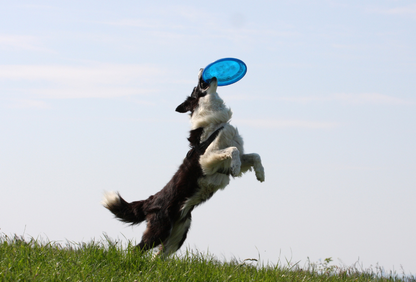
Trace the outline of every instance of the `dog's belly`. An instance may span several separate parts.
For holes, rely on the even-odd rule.
[[[214,193],[220,189],[224,189],[229,183],[230,178],[227,174],[216,173],[208,176],[204,176],[198,179],[198,183],[199,189],[194,195],[187,199],[185,203],[182,208],[182,216],[187,215],[190,210],[194,207],[206,201],[213,196]]]

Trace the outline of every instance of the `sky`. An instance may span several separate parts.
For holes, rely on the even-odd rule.
[[[192,226],[182,251],[187,248],[211,253],[220,259],[259,258],[265,262],[286,264],[287,260],[303,266],[307,261],[318,262],[331,257],[336,265],[376,267],[416,274],[416,78],[416,5],[413,1],[397,0],[339,1],[335,0],[251,1],[58,1],[17,1],[3,2],[0,11],[0,212],[0,232],[48,239],[56,242],[100,240],[106,234],[114,239],[140,241],[145,225],[130,227],[116,220],[100,203],[104,191],[119,191],[128,202],[144,199],[162,189],[176,171],[188,151],[189,115],[174,112],[196,85],[199,69],[220,58],[233,57],[243,60],[248,68],[246,76],[235,84],[218,88],[218,93],[233,111],[232,123],[244,138],[246,151],[261,154],[267,181],[259,183],[252,172],[231,181],[225,190],[217,192],[212,199],[194,210]]]

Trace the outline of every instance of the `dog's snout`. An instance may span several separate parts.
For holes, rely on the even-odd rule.
[[[217,78],[215,77],[210,78],[208,81],[207,79],[207,84],[209,84],[209,85],[214,82],[214,83],[217,82]]]
[[[216,77],[212,77],[209,84],[209,89],[214,92],[215,92],[217,88],[218,82]]]

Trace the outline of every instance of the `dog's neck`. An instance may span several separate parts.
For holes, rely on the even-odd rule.
[[[230,108],[227,107],[217,93],[211,93],[199,99],[198,106],[193,113],[191,117],[191,125],[192,129],[202,128],[204,129],[203,133],[201,137],[201,142],[206,140],[211,134],[225,123],[229,122],[232,116],[232,112]]]

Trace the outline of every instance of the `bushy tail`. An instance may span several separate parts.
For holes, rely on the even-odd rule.
[[[121,221],[127,223],[131,223],[132,225],[140,223],[145,220],[145,214],[143,210],[143,205],[145,201],[138,201],[130,203],[126,202],[120,195],[119,193],[113,192],[105,192],[104,197],[102,203],[104,207],[108,209]]]

